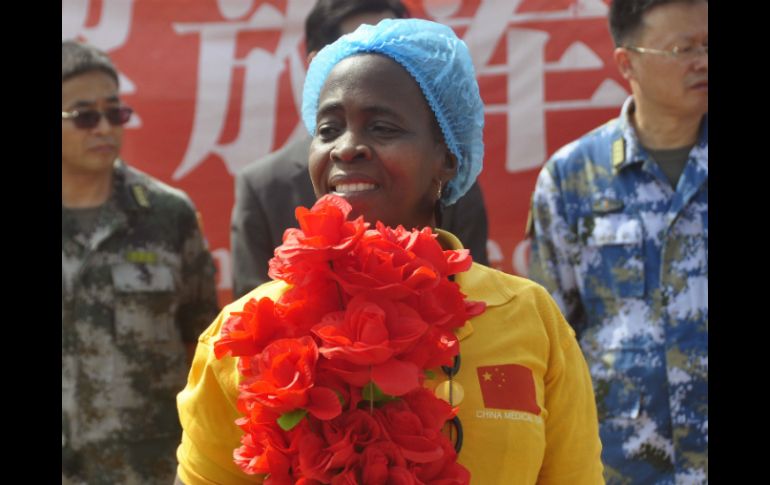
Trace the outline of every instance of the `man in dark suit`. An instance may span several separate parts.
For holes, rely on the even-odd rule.
[[[304,134],[290,141],[280,149],[244,167],[235,177],[235,201],[231,221],[231,246],[233,261],[233,298],[238,298],[267,280],[268,262],[273,255],[274,248],[280,245],[285,228],[297,226],[294,211],[297,206],[311,207],[316,199],[308,173],[308,154],[311,136]],[[306,19],[305,27],[306,49],[309,62],[320,49],[345,34],[353,31],[362,23],[375,24],[385,18],[405,18],[410,15],[400,0],[319,0]],[[480,187],[476,182],[467,193],[453,205],[443,209],[440,227],[455,234],[470,251],[475,261],[488,265],[486,246],[488,230],[486,212]]]

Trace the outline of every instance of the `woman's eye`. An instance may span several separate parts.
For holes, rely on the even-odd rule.
[[[329,124],[322,124],[317,128],[317,132],[319,136],[322,140],[326,140],[333,139],[337,135],[339,130],[336,126]]]
[[[371,127],[371,131],[376,134],[385,136],[398,134],[400,131],[398,128],[390,125],[380,124],[376,124]]]

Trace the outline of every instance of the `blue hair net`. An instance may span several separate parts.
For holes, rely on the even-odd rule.
[[[449,27],[423,19],[384,19],[375,26],[364,24],[352,33],[346,35],[319,51],[310,64],[304,86],[302,106],[303,122],[311,135],[315,133],[316,115],[321,89],[330,72],[336,64],[345,58],[362,53],[378,53],[389,57],[405,68],[418,84],[437,120],[449,150],[456,156],[458,163],[456,176],[445,187],[441,201],[444,206],[453,204],[471,187],[481,170],[484,150],[483,141],[484,112],[471,58],[466,45]]]

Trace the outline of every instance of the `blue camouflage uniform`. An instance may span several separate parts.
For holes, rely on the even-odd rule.
[[[577,332],[592,374],[599,414],[605,476],[608,484],[670,484],[707,483],[708,466],[708,115],[704,115],[698,137],[675,189],[640,144],[628,119],[634,103],[629,97],[619,116],[559,150],[547,163],[538,177],[533,199],[529,231],[531,243],[530,277],[548,288]]]

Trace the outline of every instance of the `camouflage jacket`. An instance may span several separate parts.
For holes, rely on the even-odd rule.
[[[560,149],[547,163],[539,175],[533,197],[530,232],[531,244],[530,276],[550,290],[578,334],[592,374],[596,394],[607,484],[676,484],[707,483],[708,399],[708,114],[703,119],[699,135],[675,191],[662,171],[641,146],[627,117],[633,106],[631,97],[624,105],[620,116]]]
[[[175,394],[184,387],[188,370],[184,342],[194,342],[218,312],[214,282],[215,267],[201,234],[192,201],[183,193],[116,160],[111,196],[105,204],[90,235],[81,233],[70,211],[62,208],[62,475],[73,482],[104,483],[171,483],[175,467],[175,448],[181,432],[176,411]]]

